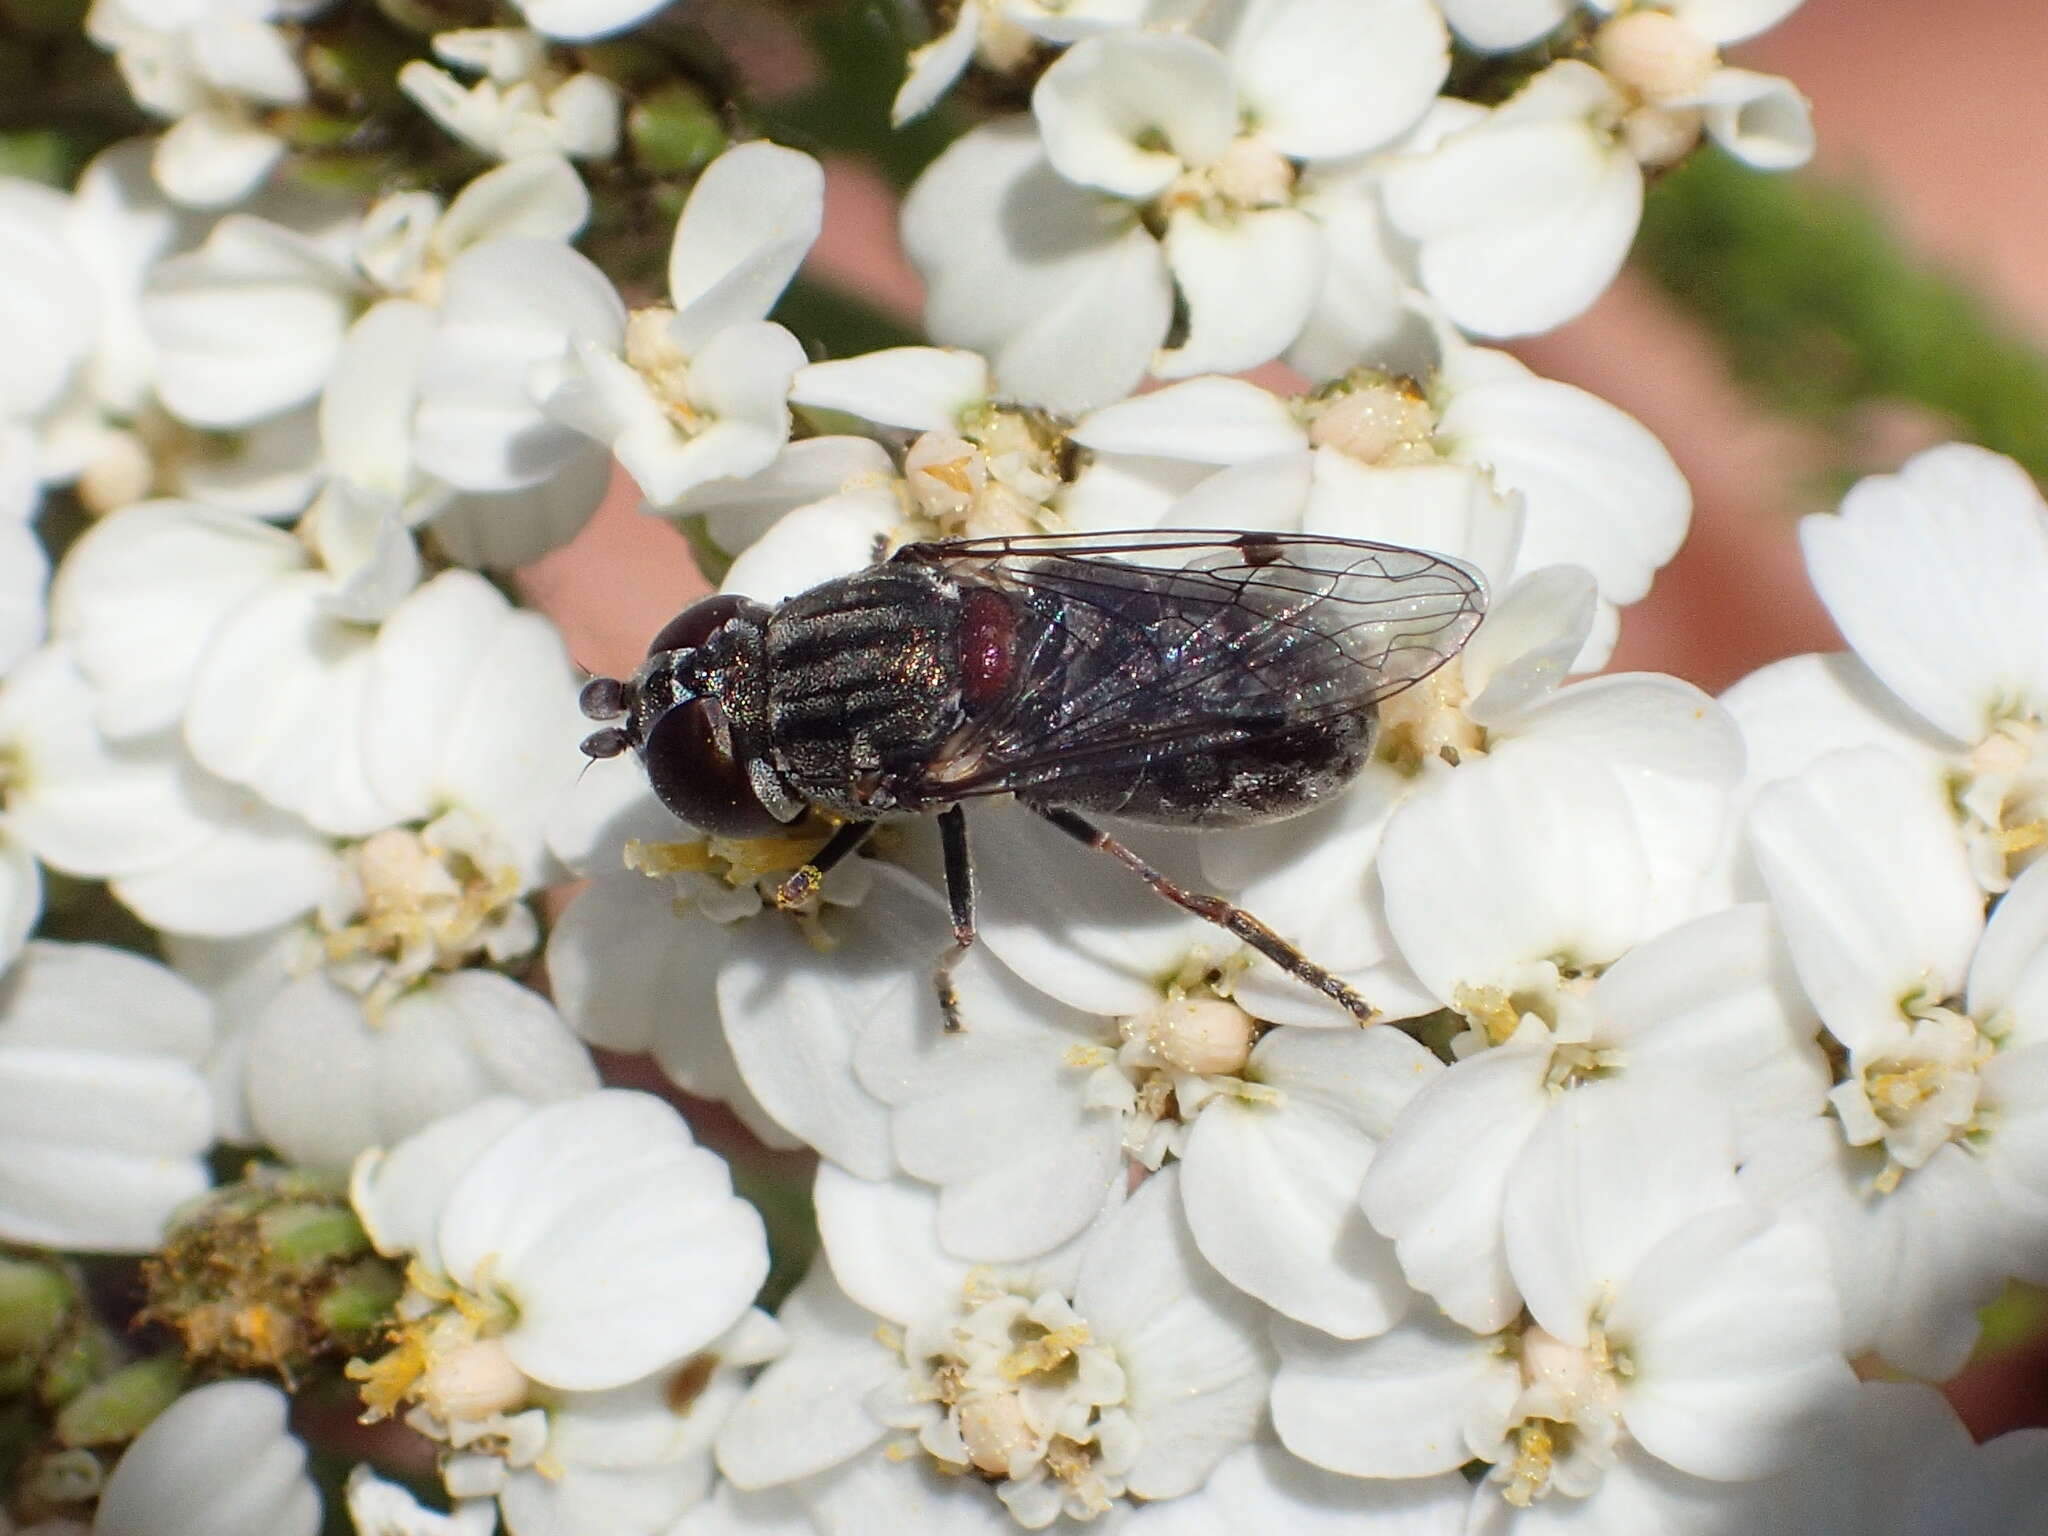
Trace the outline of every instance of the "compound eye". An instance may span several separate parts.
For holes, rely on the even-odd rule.
[[[765,609],[755,601],[735,594],[718,594],[701,600],[683,611],[662,628],[650,643],[647,654],[651,657],[664,651],[696,648],[732,618],[748,613],[765,614]]]
[[[785,825],[758,798],[747,770],[749,757],[736,743],[725,710],[715,697],[698,697],[676,705],[661,715],[649,732],[643,756],[650,782],[662,804],[678,817],[705,832],[732,837],[758,837],[782,830]]]

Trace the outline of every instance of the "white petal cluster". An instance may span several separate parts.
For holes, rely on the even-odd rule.
[[[1433,322],[1496,338],[1548,330],[1582,313],[1615,277],[1639,223],[1645,173],[1677,163],[1707,137],[1756,168],[1778,170],[1804,164],[1813,146],[1806,101],[1785,81],[1722,65],[1718,48],[1771,25],[1793,7],[1628,6],[1581,21],[1583,57],[1561,58],[1492,108],[1438,93],[1446,82],[1451,34],[1480,49],[1529,48],[1575,17],[1565,0],[1441,5],[1431,0],[1265,0],[1210,6],[1047,7],[982,0],[914,58],[897,111],[920,111],[976,50],[1000,69],[1011,37],[1070,45],[1038,79],[1030,113],[966,133],[921,178],[905,206],[904,243],[928,283],[926,324],[935,339],[988,352],[1004,397],[1075,412],[1116,399],[1149,373],[1165,379],[1241,370],[1279,357],[1320,378],[1360,365],[1398,368],[1419,326]]]
[[[221,208],[240,202],[259,187],[285,152],[286,143],[264,120],[267,110],[303,104],[310,90],[288,25],[319,12],[326,0],[94,0],[85,22],[88,36],[112,53],[138,106],[172,125],[155,146],[152,165],[157,184],[175,201],[196,208]]]
[[[586,71],[571,74],[551,70],[544,40],[535,32],[517,28],[487,28],[442,33],[432,40],[435,55],[456,69],[481,77],[465,87],[448,71],[415,59],[399,70],[398,83],[446,131],[493,159],[513,160],[526,155],[554,154],[576,159],[604,159],[618,149],[621,107],[615,87],[603,77]]]
[[[448,267],[442,282],[439,323],[420,383],[419,462],[431,473],[467,491],[502,493],[535,490],[614,456],[654,504],[671,504],[697,485],[764,470],[789,438],[789,383],[806,359],[794,335],[764,318],[808,251],[823,216],[823,177],[815,160],[765,140],[727,150],[698,179],[677,226],[668,264],[669,304],[629,312],[600,269],[557,241],[509,236],[475,243]]]
[[[1798,0],[975,0],[939,6],[892,104],[898,122],[925,115],[970,67],[1029,81],[1029,111],[988,117],[936,156],[902,209],[933,344],[822,358],[772,316],[826,225],[826,168],[767,139],[733,143],[675,196],[622,142],[681,26],[649,0],[518,0],[489,26],[421,35],[386,98],[401,120],[370,196],[293,186],[285,146],[358,110],[318,0],[95,0],[87,26],[163,133],[103,150],[69,191],[0,180],[0,955],[0,1242],[143,1256],[237,1146],[340,1184],[397,1300],[348,1369],[367,1419],[430,1443],[433,1501],[359,1466],[343,1493],[358,1536],[869,1536],[878,1532],[1532,1536],[2028,1529],[2048,1517],[2037,1437],[1975,1448],[1926,1386],[1857,1384],[1850,1361],[1952,1376],[2002,1288],[2048,1271],[2048,504],[2018,465],[1965,446],[1930,450],[1802,527],[1809,568],[1850,649],[1769,666],[1718,701],[1672,676],[1595,672],[1688,529],[1692,495],[1670,454],[1626,413],[1473,340],[1548,330],[1596,301],[1632,245],[1647,181],[1709,143],[1760,170],[1804,163],[1812,130],[1796,89],[1723,60]],[[934,995],[958,847],[906,817],[815,879],[829,805],[756,839],[681,826],[611,728],[589,737],[562,637],[510,578],[586,525],[618,466],[732,596],[772,605],[931,539],[1251,530],[1427,551],[1483,586],[1419,683],[1389,672],[1363,767],[1296,817],[1224,830],[1121,829],[1164,888],[1216,894],[1257,923],[1204,921],[1010,797],[970,797],[975,939]],[[108,1467],[94,1532],[309,1536],[322,1512],[274,1387],[228,1381],[182,1396]],[[720,1156],[604,1052],[631,1053],[810,1172],[821,1252],[773,1317],[768,1232]],[[153,955],[40,937],[107,898],[144,923]],[[599,258],[667,230],[661,295]],[[52,573],[37,519],[67,497],[91,513]],[[1289,945],[1333,979],[1318,990],[1272,958]]]
[[[1750,744],[1749,863],[1778,917],[1799,980],[1829,1044],[1830,1080],[1802,1118],[1774,1123],[1746,1174],[1762,1198],[1809,1218],[1828,1236],[1854,1349],[1875,1350],[1903,1369],[1938,1379],[1959,1370],[1977,1337],[1976,1314],[2008,1277],[2044,1274],[2048,1179],[2034,1128],[2043,1118],[2043,1005],[2035,990],[2048,934],[2048,869],[2035,856],[2048,781],[2033,745],[2048,717],[2048,651],[2032,618],[2048,590],[2048,506],[2015,464],[1978,450],[1952,445],[1920,454],[1897,475],[1864,481],[1835,515],[1813,516],[1801,528],[1814,581],[1854,651],[1778,662],[1736,686],[1727,699]]]
[[[733,1194],[724,1162],[696,1145],[674,1109],[648,1096],[608,1089],[539,1109],[508,1099],[489,1099],[357,1161],[352,1177],[353,1205],[381,1252],[411,1259],[398,1329],[387,1354],[355,1368],[373,1416],[395,1415],[442,1446],[442,1478],[455,1500],[496,1500],[512,1536],[568,1530],[659,1530],[708,1489],[711,1441],[740,1394],[740,1371],[772,1356],[781,1342],[776,1324],[749,1306],[768,1268],[761,1218]]]
[[[161,1413],[121,1457],[101,1496],[91,1536],[314,1536],[321,1527],[321,1499],[305,1468],[306,1448],[286,1427],[289,1399],[274,1386],[253,1381],[222,1381],[187,1393]]]
[[[104,946],[33,940],[14,960],[0,981],[0,1237],[9,1243],[100,1252],[148,1252],[158,1245],[171,1212],[211,1183],[204,1156],[214,1139],[214,1114],[203,1066],[215,1044],[215,1011],[204,995],[158,963]]]

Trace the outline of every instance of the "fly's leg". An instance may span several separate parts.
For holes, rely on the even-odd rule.
[[[1111,855],[1145,881],[1160,896],[1187,911],[1221,927],[1281,967],[1287,973],[1339,1003],[1365,1025],[1375,1021],[1378,1012],[1351,986],[1316,964],[1253,915],[1215,895],[1181,888],[1147,863],[1140,856],[1080,816],[1060,808],[1033,804],[1029,808],[1077,841]]]
[[[947,1033],[957,1033],[964,1029],[952,976],[953,968],[975,942],[973,877],[964,812],[957,803],[938,815],[942,845],[944,872],[954,943],[937,964],[932,977]]]
[[[770,897],[771,903],[778,911],[792,911],[804,907],[819,893],[824,874],[858,849],[875,827],[875,822],[848,822],[839,827],[813,857],[773,888]]]

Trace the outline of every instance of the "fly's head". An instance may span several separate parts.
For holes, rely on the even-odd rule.
[[[583,689],[579,703],[586,718],[605,724],[584,739],[581,750],[592,759],[615,757],[630,749],[640,755],[656,795],[674,815],[707,833],[739,838],[764,836],[783,829],[806,809],[776,769],[767,739],[763,639],[769,609],[749,599],[723,594],[700,600],[657,633],[642,664],[626,679],[595,677]]]

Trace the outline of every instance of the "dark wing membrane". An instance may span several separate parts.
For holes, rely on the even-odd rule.
[[[926,789],[933,799],[996,793],[1137,766],[1162,747],[1193,752],[1365,710],[1425,677],[1457,652],[1479,623],[1485,603],[1479,578],[1449,559],[1397,546],[1300,534],[1154,530],[1126,533],[1008,536],[905,546],[893,558],[928,562],[1009,591],[1020,612],[1019,687],[1004,703],[963,732],[932,765]]]

